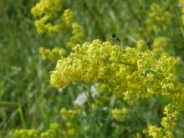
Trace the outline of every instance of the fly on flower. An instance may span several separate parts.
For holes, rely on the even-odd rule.
[[[113,42],[114,40],[116,44],[120,44],[120,39],[114,34],[110,35],[112,36]]]
[[[111,35],[113,39],[120,42],[119,38],[114,34]]]

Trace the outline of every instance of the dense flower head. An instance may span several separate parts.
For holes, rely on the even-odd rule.
[[[165,37],[156,37],[153,41],[152,47],[153,51],[157,57],[164,56],[164,55],[168,55],[172,56],[174,55],[174,51],[173,47],[169,46],[169,39]]]
[[[152,20],[159,21],[165,21],[169,19],[170,17],[171,19],[171,14],[160,6],[158,4],[154,3],[151,5],[152,14],[151,12],[149,15],[151,19],[152,17]],[[162,16],[159,15],[162,13]]]
[[[149,132],[148,130],[149,136],[152,136],[154,138],[164,138],[165,135],[163,130],[162,129],[155,126],[148,125]]]
[[[66,108],[62,108],[60,112],[63,119],[66,121],[73,120],[71,119],[75,118],[76,114],[76,111],[74,110],[67,110]]]
[[[39,133],[38,132],[37,130],[33,129],[28,130],[24,129],[19,129],[21,130],[16,129],[18,130],[15,130],[14,134],[14,138],[38,138]]]
[[[168,105],[164,108],[164,115],[167,117],[163,117],[161,121],[162,126],[168,130],[172,130],[174,127],[176,123],[174,122],[176,121],[178,117],[178,113],[177,109],[174,105],[170,104]]]
[[[84,31],[81,25],[77,24],[78,23],[73,23],[72,26],[72,36],[70,37],[68,43],[67,41],[67,46],[72,48],[73,47],[77,44],[81,44],[83,40],[84,35]]]
[[[72,23],[74,16],[74,14],[72,10],[68,9],[66,9],[61,17],[62,20],[62,22],[63,20],[66,25],[67,26],[68,26]]]
[[[43,132],[40,134],[41,138],[52,138],[56,137],[60,135],[60,127],[58,123],[51,123],[49,129],[48,130]]]
[[[98,40],[95,40],[91,43],[87,42],[82,45],[78,45],[73,48],[73,52],[66,58],[62,58],[57,62],[56,69],[51,72],[51,81],[50,79],[52,85],[59,88],[69,84],[74,83],[78,80],[85,82],[94,82],[103,81],[108,87],[114,93],[116,97],[121,97],[128,101],[128,99],[132,101],[137,98],[144,98],[148,97],[153,94],[159,94],[171,99],[181,106],[183,106],[183,103],[176,100],[178,97],[183,95],[183,90],[173,72],[173,67],[177,61],[171,57],[163,56],[159,59],[156,59],[153,53],[149,51],[142,52],[138,52],[136,49],[128,47],[121,47],[117,45],[113,46],[110,42],[102,42]]]
[[[47,60],[54,61],[58,60],[61,56],[62,57],[66,55],[66,50],[62,48],[56,47],[52,49],[44,48],[45,47],[40,47],[39,51],[43,60]]]
[[[66,125],[63,127],[65,128],[63,128],[61,133],[64,138],[72,137],[76,136],[79,132],[78,131],[79,127],[78,127],[76,122],[77,122],[76,118],[77,114],[77,111],[73,110],[67,110],[66,108],[62,108],[60,112],[61,114],[61,116]]]
[[[153,29],[155,33],[160,33],[158,32],[163,31],[167,29],[167,25],[166,27],[165,22],[169,21],[171,18],[171,14],[166,10],[157,4],[155,3],[154,2],[151,6],[152,13],[151,11],[150,15],[149,13],[150,21],[154,23],[153,25]]]
[[[117,109],[114,109],[111,111],[114,119],[118,120],[119,121],[125,121],[126,116],[128,112],[126,108],[119,109],[115,108]]]
[[[31,10],[31,11],[34,16],[41,17],[46,14],[48,15],[52,15],[56,13],[54,12],[61,10],[61,5],[63,2],[63,0],[51,0],[53,1],[47,0],[40,0],[40,2],[35,5]]]
[[[169,28],[169,22],[171,19],[172,15],[167,9],[167,8],[162,5],[162,6],[156,3],[152,3],[150,7],[151,9],[152,10],[148,12],[148,16],[144,21],[143,19],[144,26],[140,26],[139,30],[143,36],[149,40],[150,40],[150,37],[147,36],[153,36],[161,34]],[[142,37],[139,33],[138,35],[138,39],[141,39]]]
[[[40,2],[35,5],[31,10],[31,11],[34,16],[38,18],[34,23],[37,29],[38,33],[42,34],[44,33],[48,34],[52,34],[54,32],[59,32],[63,29],[68,27],[69,26],[70,26],[73,21],[74,15],[74,13],[69,9],[64,10],[64,12],[61,16],[61,20],[60,23],[54,23],[55,18],[59,11],[61,11],[63,0],[51,0],[53,1],[47,0],[40,0]]]
[[[172,131],[176,124],[176,121],[178,117],[178,114],[177,107],[173,106],[175,105],[170,104],[168,105],[164,108],[164,112],[165,118],[164,116],[161,120],[161,126],[163,127],[159,127],[152,125],[149,124],[148,127],[148,134],[154,138],[161,138],[163,137],[168,138],[172,138],[173,136],[173,135]]]
[[[148,47],[146,41],[142,39],[141,39],[137,41],[137,45],[136,46],[138,50],[143,52],[148,50]]]

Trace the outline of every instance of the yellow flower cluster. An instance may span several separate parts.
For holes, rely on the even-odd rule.
[[[24,129],[19,129],[21,130],[16,129],[13,136],[15,137],[13,138],[38,138],[38,134],[39,134],[37,130],[33,129],[28,130]]]
[[[168,130],[172,130],[173,129],[175,125],[175,121],[177,120],[178,116],[178,114],[177,109],[174,105],[171,104],[167,105],[164,109],[164,115],[166,115],[166,117],[163,117],[161,122],[162,126]]]
[[[174,122],[177,120],[178,116],[178,111],[175,109],[177,109],[174,105],[171,104],[167,105],[164,109],[164,113],[166,116],[167,117],[163,117],[161,121],[161,123],[162,127],[159,127],[153,126],[149,124],[148,127],[148,132],[149,136],[152,136],[154,138],[173,138],[173,134],[172,131],[176,123]]]
[[[143,52],[148,50],[148,47],[146,41],[142,39],[141,39],[137,41],[137,43],[136,47],[139,51]]]
[[[149,15],[150,18],[149,18],[152,23],[153,21],[154,25],[152,26],[155,33],[159,33],[160,31],[165,30],[167,29],[167,25],[166,27],[165,22],[169,21],[171,18],[171,14],[163,8],[158,5],[159,4],[154,3],[151,5],[151,9],[152,11]]]
[[[40,17],[46,14],[47,15],[53,16],[57,10],[58,11],[61,10],[61,5],[63,2],[63,0],[51,0],[53,1],[45,0],[40,0],[40,2],[35,5],[36,6],[32,8],[31,11],[32,12],[34,16],[39,17]]]
[[[61,114],[61,116],[63,120],[66,124],[66,125],[63,129],[61,133],[63,137],[68,138],[76,136],[78,133],[78,127],[80,126],[76,126],[76,123],[75,122],[77,121],[76,116],[77,112],[74,110],[67,110],[66,108],[62,108],[60,112]]]
[[[153,41],[152,48],[154,53],[156,57],[165,56],[165,55],[169,56],[174,55],[174,51],[173,47],[169,46],[168,43],[169,43],[169,39],[165,37],[156,37]]]
[[[56,47],[51,50],[51,49],[41,47],[39,50],[40,53],[43,60],[47,60],[54,61],[58,60],[59,58],[65,56],[66,54],[66,50],[65,49]]]
[[[151,6],[151,11],[148,15],[147,19],[142,21],[144,25],[143,26],[139,28],[139,30],[143,35],[146,39],[149,36],[153,36],[154,34],[157,35],[162,32],[167,30],[170,19],[171,21],[172,14],[167,11],[165,7],[163,5],[161,6],[155,3],[152,3]],[[137,39],[141,39],[142,35],[140,38]],[[137,35],[140,36],[140,34]]]
[[[148,132],[149,136],[152,136],[154,138],[164,138],[165,134],[164,136],[164,132],[162,128],[159,128],[155,126],[149,125],[148,126]],[[168,138],[170,138],[169,136]]]
[[[113,46],[110,42],[102,42],[98,40],[95,40],[91,43],[87,42],[82,45],[78,45],[73,48],[73,52],[66,58],[62,58],[58,60],[57,65],[55,70],[51,72],[51,76],[50,83],[55,87],[60,88],[71,83],[75,83],[77,80],[81,80],[84,82],[95,82],[102,81],[108,86],[109,90],[113,91],[116,97],[122,97],[128,101],[132,101],[138,98],[146,98],[153,94],[160,94],[174,101],[179,105],[183,107],[183,103],[184,104],[179,96],[183,97],[183,90],[180,83],[172,72],[173,71],[173,67],[176,62],[175,58],[163,56],[159,59],[156,59],[153,53],[149,51],[147,51],[140,53],[136,49],[130,48],[126,48],[117,46]]]
[[[13,136],[15,137],[13,138],[39,138],[37,137],[44,138],[58,138],[56,137],[70,138],[75,136],[79,133],[78,129],[80,128],[81,129],[79,125],[78,127],[77,121],[77,117],[76,119],[77,112],[74,110],[68,110],[64,108],[62,108],[60,112],[61,114],[62,120],[65,125],[61,125],[55,122],[56,123],[51,123],[48,129],[40,133],[38,130],[32,129],[19,129],[21,130],[16,129]]]
[[[31,10],[32,14],[36,17],[38,17],[38,18],[34,23],[37,29],[37,32],[41,34],[45,33],[50,34],[52,34],[54,32],[59,32],[64,28],[68,27],[73,21],[74,16],[73,12],[69,9],[66,9],[61,17],[61,23],[53,24],[55,23],[51,22],[52,20],[53,22],[54,18],[61,9],[63,1],[64,0],[51,0],[53,1],[47,0],[40,0],[40,2],[35,5]]]
[[[114,109],[111,111],[114,119],[118,120],[119,121],[124,121],[126,117],[128,112],[126,108],[119,109],[115,108],[117,109]]]
[[[168,20],[171,16],[169,12],[168,11],[164,11],[166,10],[164,9],[157,4],[155,3],[154,2],[151,6],[152,13],[148,16],[153,20],[158,21],[163,21],[161,22]],[[162,16],[159,15],[162,14]]]
[[[72,26],[72,35],[69,39],[69,42],[67,42],[67,46],[72,48],[73,47],[77,44],[81,44],[83,42],[84,32],[82,26],[76,23],[73,23]]]
[[[50,127],[47,131],[43,132],[40,134],[41,138],[52,138],[57,137],[61,135],[60,132],[60,127],[58,123],[53,123],[49,125],[51,126]]]
[[[24,129],[16,130],[14,133],[14,138],[39,138],[37,137],[44,138],[54,138],[59,137],[61,136],[61,132],[60,127],[58,123],[51,123],[49,129],[48,129],[45,131],[41,133],[40,134],[37,130],[31,129],[30,130]]]
[[[66,9],[61,17],[62,21],[64,21],[64,23],[66,26],[70,26],[73,21],[74,15],[73,11],[69,10],[71,9]]]
[[[66,108],[62,108],[60,112],[62,117],[65,121],[70,120],[72,120],[76,115],[76,111],[72,110],[67,110]]]

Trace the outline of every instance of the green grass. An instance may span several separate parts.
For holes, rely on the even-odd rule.
[[[49,121],[45,115],[49,114],[51,119],[51,120],[55,118],[54,114],[59,104],[55,104],[56,107],[50,108],[53,104],[49,98],[54,97],[59,94],[56,89],[52,88],[49,82],[49,71],[54,68],[54,64],[46,64],[42,61],[38,51],[40,45],[46,41],[38,35],[34,28],[32,18],[30,14],[30,8],[36,3],[29,1],[28,3],[24,3],[21,1],[14,2],[10,1],[5,2],[1,2],[1,11],[2,17],[0,21],[1,28],[0,39],[0,56],[1,54],[0,63],[0,121],[0,131],[1,137],[9,137],[14,129],[22,128],[31,128],[32,126],[36,126],[41,129],[42,128],[49,125]]]

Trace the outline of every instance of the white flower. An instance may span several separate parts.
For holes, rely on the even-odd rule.
[[[78,95],[78,96],[74,102],[75,104],[82,105],[86,103],[87,101],[88,100],[85,92],[82,92],[82,93]]]
[[[74,102],[75,104],[82,105],[86,103],[88,99],[88,98],[86,94],[88,93],[84,92],[81,92],[83,93],[80,93]],[[94,98],[98,98],[100,95],[101,94],[97,91],[96,87],[100,84],[96,83],[93,85],[91,85],[90,92],[91,92],[91,96]]]
[[[63,87],[58,89],[58,91],[59,93],[63,93],[63,90],[67,87],[65,86]]]
[[[97,91],[96,86],[97,88],[99,84],[97,83],[95,83],[95,84],[91,86],[90,90],[93,98],[98,98],[100,95],[101,94]]]

